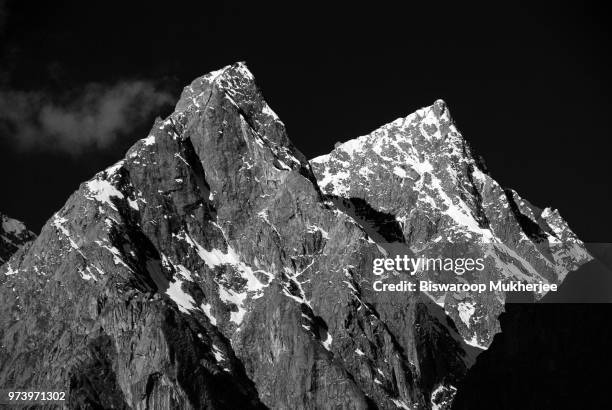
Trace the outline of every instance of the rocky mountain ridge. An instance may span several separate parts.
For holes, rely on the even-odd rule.
[[[324,197],[307,160],[290,142],[284,126],[264,100],[245,64],[239,63],[198,78],[185,88],[173,114],[156,122],[148,136],[134,145],[123,160],[84,183],[46,224],[30,247],[19,249],[0,271],[0,385],[7,387],[43,386],[67,390],[70,408],[252,408],[447,409],[472,360],[474,349],[463,341],[452,320],[425,294],[382,294],[372,290],[371,262],[385,252],[353,218]]]
[[[489,174],[481,158],[477,156],[457,128],[444,101],[438,100],[432,105],[381,127],[370,134],[340,144],[329,154],[313,159],[311,163],[319,184],[326,197],[354,216],[385,242],[390,253],[412,253],[416,255],[484,258],[486,268],[480,272],[474,271],[459,275],[436,271],[419,272],[420,277],[440,283],[487,283],[492,280],[552,283],[561,283],[567,274],[593,258],[556,210],[549,208],[542,210],[520,197],[516,191],[502,188]],[[467,342],[485,349],[499,329],[498,318],[506,300],[503,293],[439,293],[429,294],[450,316]]]

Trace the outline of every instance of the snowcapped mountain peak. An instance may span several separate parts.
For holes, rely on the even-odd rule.
[[[329,191],[335,194],[346,194],[352,189],[361,190],[357,186],[371,175],[376,175],[380,172],[404,179],[425,181],[428,175],[437,175],[443,179],[454,182],[463,179],[469,182],[467,177],[462,179],[461,174],[467,174],[468,169],[479,168],[478,164],[472,155],[470,147],[455,126],[446,104],[443,100],[437,100],[433,105],[422,108],[404,118],[400,118],[379,128],[367,135],[340,144],[329,154],[315,158],[310,163],[324,175],[319,183],[323,189],[329,184]],[[350,184],[346,184],[348,175],[334,170],[350,163],[358,172],[357,180],[352,179]]]
[[[557,212],[549,209],[542,211],[519,196],[516,191],[502,188],[485,170],[481,159],[474,154],[469,144],[456,127],[445,102],[439,99],[433,104],[383,126],[369,134],[338,145],[331,153],[310,161],[322,192],[339,206],[354,212],[363,225],[375,230],[378,223],[386,228],[396,224],[394,240],[405,244],[413,253],[454,254],[456,247],[470,247],[476,257],[485,257],[489,268],[481,276],[475,275],[471,280],[480,281],[500,278],[559,283],[568,273],[591,259],[584,246]],[[466,341],[481,346],[486,346],[496,332],[498,307],[471,297],[461,303],[476,307],[487,305],[479,323],[456,321]],[[459,313],[455,298],[433,295],[452,317],[462,319],[453,312]],[[498,302],[503,304],[504,296],[500,294]]]

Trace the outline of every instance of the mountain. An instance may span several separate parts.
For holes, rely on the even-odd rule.
[[[495,363],[517,360],[510,347],[516,342],[538,354],[539,333],[551,338],[562,320],[529,313],[513,325],[515,314],[502,292],[377,292],[374,281],[396,282],[406,277],[397,271],[373,276],[373,261],[398,255],[483,258],[485,270],[460,272],[420,269],[417,277],[437,283],[482,283],[493,280],[564,284],[564,278],[609,277],[593,271],[594,259],[556,210],[535,208],[514,191],[500,187],[456,127],[443,100],[366,135],[338,145],[330,154],[308,161],[290,141],[283,123],[266,103],[251,73],[241,62],[195,79],[183,92],[171,116],[156,121],[148,136],[129,149],[125,158],[86,181],[48,221],[37,238],[18,223],[3,219],[2,240],[11,239],[0,273],[0,386],[23,389],[34,386],[67,391],[68,408],[361,409],[449,409],[457,393],[461,408],[473,408],[474,387],[486,381],[502,383]],[[568,346],[557,340],[551,349],[560,355]],[[517,332],[536,322],[542,332]],[[472,368],[476,355],[491,345]],[[535,299],[554,297],[541,293]]]
[[[432,257],[462,257],[483,258],[485,270],[460,273],[431,270],[418,272],[423,279],[439,283],[485,283],[498,280],[507,282],[520,280],[529,283],[561,283],[567,274],[593,258],[556,210],[536,208],[512,189],[503,189],[490,175],[483,161],[473,150],[457,128],[444,101],[438,100],[432,105],[382,127],[367,135],[340,144],[329,154],[313,159],[311,163],[319,184],[327,199],[360,222],[373,237],[378,237],[390,255],[410,253]],[[429,292],[431,296],[453,320],[464,339],[474,346],[486,348],[499,330],[498,316],[504,309],[505,297],[504,292]],[[544,296],[544,291],[535,298]]]
[[[36,236],[33,232],[29,231],[23,223],[15,219],[10,218],[0,212],[0,265],[7,261],[10,257],[22,247],[35,239]]]
[[[386,250],[368,235],[368,230],[322,193],[308,161],[290,142],[284,126],[264,100],[245,64],[238,63],[198,78],[185,88],[172,115],[155,123],[149,135],[130,148],[124,159],[84,182],[59,211],[53,215],[30,246],[18,251],[0,270],[0,386],[18,388],[36,386],[66,390],[69,408],[168,408],[383,409],[448,408],[458,384],[473,361],[474,348],[465,343],[451,319],[427,294],[373,291],[372,260],[384,257]],[[483,175],[488,190],[492,183]]]

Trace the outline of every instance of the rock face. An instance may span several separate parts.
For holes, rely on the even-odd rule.
[[[539,209],[520,197],[515,191],[503,188],[489,175],[483,162],[473,151],[457,129],[444,102],[439,100],[432,105],[382,127],[370,134],[338,145],[330,154],[313,159],[311,163],[319,184],[326,197],[347,213],[351,213],[372,235],[396,247],[389,247],[391,252],[412,253],[430,257],[459,255],[485,259],[484,270],[468,272],[460,275],[432,269],[418,273],[424,279],[439,283],[486,283],[499,280],[506,282],[519,280],[530,283],[560,283],[567,274],[593,258],[556,210]],[[434,292],[429,294],[453,320],[465,340],[472,345],[486,348],[499,328],[497,317],[503,309],[505,297],[503,292],[467,293]]]
[[[173,114],[156,122],[149,136],[135,144],[121,161],[82,184],[45,226],[33,244],[16,252],[0,271],[0,386],[67,389],[71,408],[358,409],[447,409],[472,358],[473,348],[465,344],[445,311],[426,294],[373,292],[371,262],[385,254],[358,222],[322,194],[307,159],[289,142],[284,126],[264,100],[244,64],[236,64],[198,78],[184,90]],[[406,218],[400,234],[411,243],[433,239],[438,232],[451,233],[450,224],[441,217],[432,227],[400,210],[417,203],[406,178],[397,177],[405,191],[386,206],[363,194],[370,206]],[[512,195],[502,191],[485,175],[478,174],[484,203]],[[550,214],[534,216],[546,244],[563,235],[548,224]],[[523,211],[507,210],[504,218],[515,218],[534,208],[524,205]],[[328,193],[346,193],[330,189],[323,176],[322,185]],[[504,239],[517,234],[509,224]],[[469,203],[483,208],[483,221],[491,207]],[[419,172],[407,166],[403,173],[410,174]],[[446,112],[438,103],[438,118]]]
[[[23,223],[17,220],[8,217],[0,212],[0,265],[7,261],[10,257],[22,247],[35,239],[36,236],[33,232],[29,231]]]

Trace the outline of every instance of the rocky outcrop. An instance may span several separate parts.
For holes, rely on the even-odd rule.
[[[10,257],[22,247],[34,240],[36,236],[33,232],[29,231],[23,223],[15,219],[10,218],[0,212],[0,265],[7,261]]]
[[[403,293],[389,294],[372,291],[371,261],[384,253],[366,232],[365,228],[322,195],[308,161],[289,141],[284,126],[264,100],[244,64],[236,64],[198,78],[184,90],[173,114],[156,122],[148,137],[135,144],[121,161],[82,184],[61,209],[46,223],[36,241],[18,252],[0,270],[0,386],[20,388],[38,386],[67,389],[71,408],[209,408],[346,409],[447,408],[472,358],[473,349],[464,343],[451,319],[428,295]]]
[[[447,257],[484,258],[485,270],[450,274],[440,269],[421,270],[418,274],[420,278],[438,283],[488,283],[492,281],[520,281],[530,283],[561,283],[567,274],[592,259],[582,243],[571,230],[556,210],[537,208],[519,196],[515,191],[502,188],[489,174],[482,159],[475,154],[456,126],[445,103],[439,99],[432,105],[384,126],[365,136],[340,144],[329,154],[313,159],[311,163],[322,191],[342,209],[353,214],[372,236],[383,242],[391,256],[399,253],[430,257]],[[460,293],[433,292],[429,295],[450,315],[466,342],[485,349],[499,329],[498,317],[504,306],[505,296],[503,292],[464,292]]]

